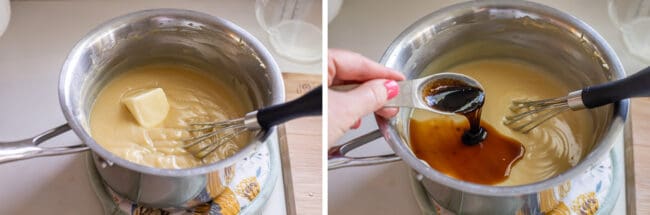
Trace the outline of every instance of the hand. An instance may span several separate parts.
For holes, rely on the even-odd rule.
[[[334,144],[345,132],[352,128],[358,128],[361,122],[360,119],[365,115],[374,112],[378,115],[387,118],[393,117],[397,112],[398,108],[382,108],[384,104],[398,94],[399,88],[396,81],[403,80],[404,76],[400,73],[377,63],[356,53],[342,50],[330,49],[328,53],[328,86],[330,86],[353,83],[362,83],[359,87],[347,92],[341,92],[332,90],[328,90],[328,140],[330,146]]]

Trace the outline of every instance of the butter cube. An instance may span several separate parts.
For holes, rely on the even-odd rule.
[[[165,119],[169,111],[170,107],[165,94],[161,88],[155,88],[153,89],[145,90],[128,95],[120,101],[125,105],[139,124],[148,128],[158,125]]]

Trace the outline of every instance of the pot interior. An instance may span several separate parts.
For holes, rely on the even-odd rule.
[[[279,70],[264,47],[249,34],[230,22],[198,12],[172,9],[159,9],[138,12],[114,19],[92,31],[74,48],[65,64],[61,75],[60,90],[62,105],[69,121],[77,134],[96,152],[104,158],[114,162],[119,160],[123,165],[130,162],[112,155],[96,143],[90,136],[89,117],[96,97],[108,82],[121,73],[135,67],[159,63],[170,63],[186,65],[231,85],[245,105],[247,112],[279,102],[284,98]],[[261,134],[256,142],[264,141],[269,134]],[[148,169],[141,165],[138,169]]]
[[[524,2],[504,4],[472,2],[449,7],[423,18],[403,32],[393,43],[381,60],[386,66],[403,72],[410,80],[433,73],[444,72],[457,65],[483,59],[501,58],[520,60],[544,68],[550,76],[555,77],[571,90],[578,90],[588,86],[621,78],[625,75],[613,52],[597,34],[583,23],[574,18],[553,9],[536,4]],[[594,139],[583,147],[585,151],[578,165],[584,169],[588,166],[580,163],[593,163],[605,154],[611,147],[613,141],[605,139],[617,130],[611,127],[620,121],[621,111],[618,103],[584,111],[589,115],[589,123],[594,126],[589,133]],[[393,149],[415,169],[429,179],[463,190],[461,186],[466,183],[460,182],[436,171],[415,163],[420,162],[411,151],[409,141],[409,120],[413,110],[402,108],[396,118],[388,122],[395,131],[389,131],[389,136],[394,139]],[[529,187],[518,191],[532,192]],[[379,120],[380,128],[385,121]],[[474,192],[486,194],[479,190]],[[508,195],[504,193],[496,195]]]

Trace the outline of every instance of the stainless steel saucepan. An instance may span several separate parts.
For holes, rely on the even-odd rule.
[[[250,103],[250,111],[284,101],[284,88],[280,71],[270,54],[257,39],[241,28],[226,20],[194,11],[171,9],[157,9],[137,12],[116,18],[94,29],[78,42],[67,58],[60,73],[59,88],[60,104],[68,124],[63,125],[32,138],[21,141],[0,143],[0,163],[43,156],[49,156],[92,150],[95,165],[104,182],[117,193],[142,205],[154,207],[189,207],[202,203],[194,198],[206,190],[210,196],[217,196],[221,190],[214,188],[216,181],[223,182],[224,171],[257,150],[277,129],[273,128],[265,133],[258,134],[254,140],[232,156],[217,162],[198,167],[183,169],[162,169],[140,165],[121,158],[111,153],[96,142],[91,135],[89,125],[89,115],[96,96],[106,83],[121,72],[133,67],[156,62],[172,62],[191,65],[238,88],[241,100]],[[83,140],[83,144],[69,147],[43,148],[37,145],[42,142],[71,129]]]
[[[473,60],[489,58],[510,58],[522,60],[543,67],[572,89],[581,89],[586,86],[618,79],[625,77],[623,68],[614,51],[601,36],[585,23],[570,15],[540,4],[523,1],[472,1],[443,8],[422,18],[402,32],[389,47],[381,59],[381,63],[405,74],[408,79],[414,79],[427,74],[422,74],[425,68],[433,63],[440,73],[455,65]],[[554,189],[588,170],[606,157],[622,131],[624,122],[628,113],[628,99],[619,102],[589,111],[594,127],[593,134],[595,141],[588,147],[590,151],[584,154],[580,162],[570,169],[558,175],[539,182],[517,186],[487,186],[457,180],[433,169],[414,155],[409,145],[409,118],[412,111],[403,107],[395,118],[387,120],[377,116],[379,130],[329,150],[330,169],[366,165],[403,160],[419,174],[417,178],[425,189],[428,196],[445,208],[459,214],[537,214],[549,212],[549,207],[543,207],[540,193]],[[383,136],[396,154],[361,158],[350,157],[345,154],[369,141]]]

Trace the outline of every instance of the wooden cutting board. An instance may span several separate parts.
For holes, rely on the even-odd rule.
[[[292,206],[292,202],[288,202],[287,207],[288,214],[322,214],[322,158],[323,154],[322,133],[322,117],[308,117],[290,121],[284,125],[286,136],[286,149],[289,158],[283,157],[283,164],[288,161],[290,172],[284,171],[284,182],[293,184],[289,187],[285,186],[285,194],[287,201],[295,200]],[[294,73],[283,73],[287,101],[291,100],[322,84],[321,75]]]
[[[634,165],[634,179],[635,187],[634,191],[636,199],[636,214],[650,214],[650,98],[637,98],[632,99],[631,110],[632,136],[632,146]]]

